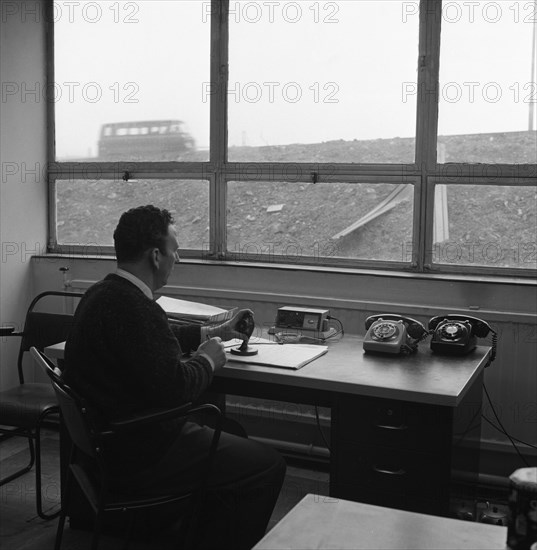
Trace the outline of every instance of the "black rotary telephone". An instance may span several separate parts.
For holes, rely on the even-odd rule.
[[[415,319],[394,314],[381,314],[368,317],[365,322],[366,333],[363,343],[363,349],[367,352],[376,352],[394,354],[411,353],[416,351],[419,341],[426,337],[429,333],[421,323]]]
[[[462,355],[471,352],[477,345],[477,337],[483,338],[492,332],[492,347],[491,356],[487,365],[495,359],[497,335],[487,322],[477,318],[462,314],[449,314],[442,316],[437,316],[430,319],[428,326],[433,335],[430,344],[431,350],[437,353],[449,355]]]

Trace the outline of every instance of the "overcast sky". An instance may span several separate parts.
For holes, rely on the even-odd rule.
[[[418,2],[349,0],[288,2],[266,0],[238,2],[231,0],[229,100],[229,145],[266,145],[413,136],[415,129],[416,80],[418,56]],[[56,39],[55,76],[58,157],[95,155],[99,129],[102,123],[131,120],[182,119],[200,147],[209,145],[209,94],[223,91],[209,89],[210,2],[185,0],[143,1],[55,2]],[[536,15],[532,1],[503,0],[495,2],[446,1],[443,16],[439,134],[453,134],[528,130],[529,101],[537,101],[537,85],[531,82],[532,34]]]

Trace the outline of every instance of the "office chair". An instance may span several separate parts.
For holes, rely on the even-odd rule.
[[[220,437],[222,416],[219,408],[212,404],[193,406],[189,403],[176,408],[154,411],[112,423],[104,430],[98,427],[93,420],[94,414],[90,405],[59,378],[59,372],[45,355],[33,347],[31,352],[36,361],[49,377],[59,402],[62,421],[72,442],[72,445],[65,485],[62,489],[62,508],[56,535],[55,550],[60,550],[66,516],[68,512],[71,483],[76,481],[95,514],[94,526],[91,549],[97,549],[105,512],[122,512],[148,510],[172,503],[181,503],[181,510],[185,511],[183,518],[181,538],[182,548],[192,548],[195,541],[198,513],[201,507],[207,480],[210,472]],[[177,494],[167,494],[159,496],[135,495],[120,495],[109,490],[110,482],[104,443],[122,432],[136,430],[137,427],[146,426],[171,419],[187,417],[199,413],[216,415],[216,426],[205,464],[205,469],[196,490]],[[93,459],[97,465],[97,471],[88,467],[87,463],[78,459],[85,456]],[[134,513],[126,535],[125,549],[128,545],[130,532],[135,518]]]
[[[29,471],[35,462],[37,514],[44,519],[51,519],[59,515],[59,511],[53,514],[43,513],[41,474],[41,429],[45,420],[50,420],[52,415],[58,412],[58,405],[54,392],[49,383],[25,383],[23,368],[24,357],[31,347],[42,349],[48,345],[64,341],[67,337],[73,318],[72,314],[35,311],[42,299],[53,296],[55,301],[63,300],[68,297],[80,298],[84,293],[46,291],[35,297],[28,308],[22,332],[15,332],[13,327],[3,327],[0,331],[1,336],[17,336],[21,338],[17,363],[19,386],[0,392],[0,441],[16,436],[28,438],[30,461],[26,466],[0,480],[0,485],[4,485]]]

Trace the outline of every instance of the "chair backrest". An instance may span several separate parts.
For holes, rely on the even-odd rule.
[[[91,421],[88,417],[89,411],[82,398],[77,395],[69,386],[65,384],[57,373],[54,366],[46,356],[36,348],[32,347],[30,351],[32,355],[38,364],[47,375],[51,382],[59,403],[62,419],[66,427],[73,444],[87,455],[92,457],[96,457],[96,444]]]
[[[24,384],[23,363],[24,353],[30,350],[31,347],[35,347],[39,350],[43,350],[46,346],[58,343],[66,340],[73,322],[73,315],[65,313],[57,313],[34,311],[40,301],[46,297],[52,296],[64,299],[68,297],[81,298],[83,293],[55,291],[48,291],[40,294],[34,298],[29,307],[26,315],[24,328],[19,351],[18,362],[18,371],[20,384]]]

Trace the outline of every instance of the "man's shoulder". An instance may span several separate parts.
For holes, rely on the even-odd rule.
[[[166,315],[160,306],[150,299],[137,287],[126,279],[114,274],[110,274],[90,287],[85,293],[79,304],[75,313],[75,325],[85,324],[98,325],[116,322],[117,319],[129,319],[132,323],[137,319],[152,319],[154,323],[159,318],[166,319]]]
[[[85,294],[89,295],[110,292],[117,293],[131,293],[135,295],[139,294],[139,289],[126,279],[114,273],[110,273],[102,279],[91,286]]]
[[[142,306],[151,307],[152,301],[147,298],[136,286],[127,280],[113,273],[111,273],[101,280],[91,286],[85,293],[79,306],[88,307],[89,305],[104,304],[110,306],[113,304],[135,304]]]

